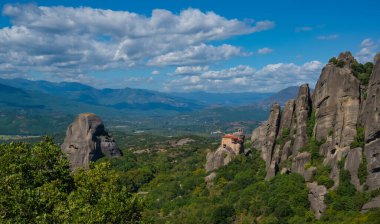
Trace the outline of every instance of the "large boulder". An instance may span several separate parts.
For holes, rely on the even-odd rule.
[[[292,166],[291,170],[293,173],[297,173],[303,176],[304,176],[306,171],[305,166],[308,162],[309,164],[311,160],[311,156],[310,153],[306,152],[301,152],[303,153],[299,153],[293,158],[292,162]]]
[[[210,151],[208,153],[207,152],[205,169],[207,173],[208,172],[216,170],[226,165],[231,162],[234,157],[238,155],[239,154],[236,154],[234,150],[228,146],[225,147],[221,146],[214,152]]]
[[[315,88],[313,107],[315,108],[316,116],[316,122],[314,130],[315,138],[319,141],[325,141],[328,136],[332,136],[332,141],[330,145],[342,147],[349,146],[353,141],[356,135],[356,127],[359,113],[360,95],[360,82],[353,74],[350,66],[355,60],[349,52],[345,52],[339,55],[338,60],[346,62],[344,66],[340,67],[332,63],[327,64],[323,69]]]
[[[327,191],[326,187],[322,185],[318,185],[318,184],[314,182],[312,183],[307,183],[307,186],[309,190],[308,198],[310,202],[310,206],[315,215],[316,219],[320,219],[322,214],[326,209],[326,206],[324,202],[324,198],[327,192]]]
[[[90,162],[95,161],[100,158],[104,156],[113,157],[117,157],[121,155],[121,152],[113,138],[105,131],[104,125],[102,121],[99,117],[94,114],[89,113],[85,113],[77,116],[73,123],[69,125],[66,132],[66,136],[62,145],[61,146],[62,151],[66,154],[70,162],[71,168],[73,170],[79,167],[88,168]]]
[[[367,184],[370,190],[380,188],[380,125],[380,59],[380,53],[375,58],[375,64],[373,68],[367,91],[367,97],[364,103],[363,107],[362,118],[365,130],[365,148],[364,152],[367,160],[368,166],[367,168],[368,172]]]
[[[364,213],[374,209],[380,208],[380,196],[378,196],[374,198],[370,200],[370,201],[363,205],[362,209],[360,210]]]

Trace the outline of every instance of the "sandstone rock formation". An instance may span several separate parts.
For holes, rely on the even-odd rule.
[[[210,151],[207,153],[206,160],[205,170],[208,172],[218,169],[226,165],[236,156],[240,154],[244,153],[244,142],[245,136],[242,130],[240,129],[239,131],[232,134],[226,134],[222,139],[221,144],[218,149],[214,152]]]
[[[230,148],[225,148],[221,146],[214,152],[211,152],[211,151],[207,153],[206,160],[205,170],[208,172],[218,169],[228,164],[237,154]]]
[[[71,169],[75,169],[81,167],[88,168],[90,161],[95,161],[100,158],[104,156],[113,157],[117,157],[122,154],[113,138],[105,131],[103,123],[99,117],[94,114],[86,113],[77,116],[73,123],[69,125],[66,132],[66,136],[64,142],[61,146],[62,151],[66,154],[70,162]]]
[[[322,214],[325,210],[326,208],[326,206],[324,202],[324,196],[326,195],[327,191],[326,187],[322,185],[318,185],[318,184],[314,182],[312,183],[308,183],[307,186],[309,188],[309,192],[308,199],[309,199],[311,208],[314,213],[316,218],[319,219],[320,219]]]
[[[274,104],[271,111],[268,121],[263,123],[260,127],[254,130],[251,137],[253,147],[261,151],[262,158],[266,163],[266,168],[267,172],[266,179],[273,177],[279,170],[279,162],[287,160],[289,155],[296,155],[299,149],[305,145],[308,139],[307,134],[307,121],[311,112],[311,102],[309,86],[306,84],[301,86],[296,100],[291,100],[286,103],[285,108],[282,114],[281,113],[279,104]],[[293,141],[287,141],[283,144],[276,144],[276,139],[285,139],[289,134]]]
[[[341,68],[329,62],[323,69],[315,88],[313,106],[315,110],[316,124],[314,131],[315,138],[319,141],[325,141],[329,136],[333,136],[330,143],[331,150],[335,146],[344,147],[350,145],[356,135],[356,127],[359,113],[360,93],[360,82],[353,74],[348,64]],[[349,52],[346,52],[339,55],[338,60],[342,60],[351,63],[355,60]]]
[[[292,165],[292,169],[291,167],[292,172],[297,173],[303,175],[303,174],[305,171],[305,164],[309,162],[310,162],[311,157],[310,153],[306,152],[302,152],[304,153],[300,153],[293,158]]]
[[[268,121],[264,123],[258,128],[253,131],[251,138],[252,143],[254,148],[261,151],[261,155],[266,164],[266,168],[267,170],[271,168],[271,166],[274,170],[276,161],[272,162],[272,158],[274,150],[275,145],[275,141],[277,136],[280,124],[280,104],[275,103],[272,107]],[[274,174],[273,170],[270,172]],[[270,173],[267,177],[272,175]]]
[[[365,148],[364,152],[368,163],[368,168],[367,166],[368,173],[367,184],[370,190],[380,188],[380,111],[380,53],[375,58],[375,63],[369,83],[367,93],[367,97],[364,103],[363,108],[363,112],[362,117],[364,126],[365,134]]]
[[[291,132],[294,133],[294,142],[292,148],[292,153],[295,154],[299,151],[299,149],[306,145],[308,140],[307,131],[307,122],[309,117],[311,113],[312,108],[310,94],[310,90],[308,84],[305,84],[300,87],[298,96],[295,102],[294,121],[292,125]]]
[[[360,181],[358,175],[358,171],[360,164],[362,160],[362,149],[360,148],[349,149],[345,162],[345,164],[344,168],[350,172],[351,178],[351,182],[355,187],[357,191],[361,191],[363,190],[363,186],[360,183]]]
[[[367,177],[366,184],[370,190],[380,189],[380,97],[376,96],[380,94],[380,53],[375,58],[375,63],[368,86],[361,85],[357,72],[353,66],[358,64],[352,56],[350,52],[342,52],[336,60],[331,60],[323,69],[312,95],[307,84],[301,86],[296,100],[287,101],[282,114],[278,104],[273,105],[268,120],[252,132],[252,143],[255,149],[259,150],[266,164],[266,179],[275,176],[280,168],[283,175],[290,172],[302,174],[306,182],[311,181],[314,173],[318,171],[317,167],[312,166],[314,157],[318,157],[315,147],[319,147],[319,154],[323,159],[323,164],[318,160],[319,165],[332,167],[329,176],[334,182],[333,189],[339,186],[340,171],[342,167],[351,173],[351,182],[358,191],[365,190],[364,186],[360,183],[358,171],[364,155],[367,162]],[[311,207],[318,219],[326,208],[323,202],[327,187],[313,183],[307,183],[310,190],[309,197]],[[357,131],[363,125],[365,132],[364,140],[365,144],[364,148],[358,146],[358,135]],[[363,211],[369,207],[380,206],[376,200],[363,207]],[[310,152],[300,152],[301,148]],[[344,166],[339,162],[344,160]]]
[[[282,112],[280,128],[279,130],[278,137],[282,137],[283,135],[284,130],[290,130],[290,129],[292,126],[294,110],[295,110],[295,100],[290,100],[286,102],[283,113]]]

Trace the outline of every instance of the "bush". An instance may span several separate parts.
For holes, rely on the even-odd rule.
[[[364,148],[365,143],[364,140],[364,127],[359,126],[358,128],[357,126],[357,134],[354,141],[351,143],[350,147],[353,148],[358,148],[356,147]]]
[[[373,63],[369,62],[368,62],[364,64],[365,65],[358,63],[353,63],[351,66],[352,71],[355,77],[357,77],[362,85],[368,85],[371,73],[372,73],[373,67]]]
[[[343,68],[345,64],[346,63],[342,60],[338,60],[337,64],[335,65],[338,67]]]
[[[366,183],[365,182],[367,178],[367,162],[365,154],[363,152],[362,156],[362,160],[359,166],[358,173],[358,177],[360,181],[360,184]]]
[[[318,167],[317,165],[317,169],[312,178],[312,181],[317,181],[318,184],[326,186],[327,189],[331,188],[334,184],[334,181],[329,178],[329,174],[330,174],[332,169],[331,168],[330,166],[323,166],[321,163]]]
[[[338,63],[338,59],[336,57],[332,57],[334,58],[329,59],[329,63],[331,63],[335,65]]]
[[[222,206],[218,206],[214,211],[212,215],[212,223],[219,224],[231,223],[233,220],[235,213],[235,212],[234,208],[230,205],[220,205]]]

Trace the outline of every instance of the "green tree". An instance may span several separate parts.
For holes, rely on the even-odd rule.
[[[61,153],[60,149],[53,142],[51,138],[45,138],[45,140],[34,145],[23,143],[0,144],[0,218],[1,222],[21,223],[46,222],[54,222],[53,210],[56,204],[66,200],[67,195],[74,187],[73,179],[70,174],[68,161]]]
[[[74,173],[74,177],[76,190],[71,192],[68,196],[67,200],[57,206],[55,213],[57,216],[59,221],[73,223],[133,223],[140,220],[142,208],[140,200],[135,196],[130,193],[130,189],[123,180],[125,180],[119,172],[111,170],[109,163],[100,163],[94,165],[94,167],[88,170],[79,170]]]
[[[100,163],[88,170],[81,170],[71,173],[69,167],[69,162],[51,138],[45,138],[44,141],[34,144],[18,143],[0,144],[0,223],[134,223],[140,220],[143,207],[141,201],[133,195],[127,178],[119,172],[111,170],[109,163]]]

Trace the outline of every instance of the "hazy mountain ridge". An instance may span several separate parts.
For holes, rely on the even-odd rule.
[[[0,123],[4,124],[0,130],[5,134],[16,134],[29,133],[38,134],[48,132],[55,133],[68,124],[66,120],[72,120],[78,113],[91,112],[96,113],[113,126],[127,125],[130,130],[138,127],[138,122],[142,122],[147,127],[155,129],[164,128],[168,130],[175,126],[181,130],[195,130],[212,131],[227,128],[231,122],[244,122],[243,126],[251,129],[259,121],[265,119],[267,112],[267,108],[256,105],[271,93],[209,93],[205,92],[183,93],[163,93],[155,91],[128,88],[122,89],[98,89],[79,83],[72,83],[68,82],[56,83],[45,81],[34,81],[23,79],[0,79],[0,99],[1,111]],[[197,123],[202,120],[201,126]]]
[[[111,107],[115,107],[119,109],[140,109],[140,107],[145,110],[162,108],[170,110],[187,110],[198,109],[204,106],[199,102],[172,96],[167,94],[148,90],[126,88],[124,89],[97,89],[93,87],[79,83],[71,82],[66,82],[56,83],[45,81],[34,81],[23,79],[0,79],[1,84],[25,90],[35,91],[54,96],[60,96],[75,101],[96,105]]]

